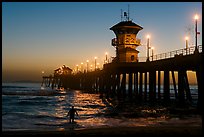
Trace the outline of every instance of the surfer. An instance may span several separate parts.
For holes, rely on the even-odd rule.
[[[72,107],[69,111],[67,115],[68,117],[69,115],[70,123],[73,123],[74,122],[75,112],[77,116],[79,116],[75,108],[74,107],[73,105]]]

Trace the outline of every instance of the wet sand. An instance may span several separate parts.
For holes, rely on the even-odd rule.
[[[25,136],[32,135],[49,135],[72,136],[114,136],[118,135],[123,136],[131,135],[144,136],[180,136],[201,136],[202,134],[202,127],[200,126],[191,126],[187,125],[189,126],[175,126],[171,127],[167,126],[159,126],[131,127],[114,127],[94,128],[84,129],[72,130],[52,131],[38,131],[33,130],[15,131],[3,131],[2,134],[3,136],[12,135],[16,136],[17,135],[27,135]]]

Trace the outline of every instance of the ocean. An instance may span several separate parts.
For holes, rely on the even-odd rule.
[[[170,114],[166,107],[161,106],[157,106],[152,108],[147,106],[143,106],[128,104],[124,104],[123,108],[117,106],[109,102],[105,99],[100,98],[99,94],[88,93],[78,90],[53,90],[49,88],[41,87],[41,83],[2,83],[2,131],[21,130],[68,130],[89,128],[110,127],[127,126],[125,127],[140,126],[164,126],[185,125],[202,126],[202,119],[200,115],[196,114],[185,115],[181,117],[180,115]],[[69,123],[69,119],[66,116],[68,112],[72,105],[77,109],[79,116],[76,116],[75,123],[73,124]],[[191,85],[190,88],[195,99],[197,94],[197,85]],[[171,92],[173,93],[173,88],[171,88]]]

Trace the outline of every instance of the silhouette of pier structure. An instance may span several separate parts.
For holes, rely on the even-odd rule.
[[[67,86],[67,82],[69,82],[67,77],[69,77],[70,74],[71,76],[72,70],[73,69],[69,69],[71,68],[65,66],[64,64],[63,67],[57,68],[59,69],[54,70],[54,75],[52,76],[53,75],[48,76],[44,76],[42,77],[43,79],[41,86],[42,87],[52,87],[52,89],[56,88],[58,89],[63,88],[67,89],[65,88],[69,88]]]
[[[137,37],[138,32],[143,29],[142,27],[129,20],[129,16],[126,21],[122,21],[110,28],[115,34],[117,37],[112,39],[112,46],[114,46],[116,50],[116,56],[111,62],[104,64],[102,70],[89,71],[85,72],[71,73],[71,68],[69,74],[63,75],[65,74],[56,75],[48,77],[43,77],[43,82],[48,86],[56,87],[56,84],[60,89],[60,87],[72,89],[76,89],[88,91],[94,93],[100,94],[101,97],[111,98],[112,97],[126,97],[131,98],[138,101],[147,101],[154,102],[162,100],[168,104],[172,100],[170,92],[170,77],[173,82],[174,92],[173,99],[177,100],[181,104],[185,103],[186,101],[191,102],[192,100],[192,93],[189,86],[189,79],[187,75],[187,71],[191,71],[196,72],[196,76],[198,91],[197,105],[200,110],[201,108],[202,94],[204,85],[203,80],[204,76],[202,59],[203,57],[203,50],[202,45],[191,47],[173,51],[166,53],[155,55],[149,57],[149,43],[147,43],[148,48],[147,49],[147,59],[141,62],[138,56],[139,51],[135,49],[141,45],[140,41]],[[127,15],[127,13],[123,15]]]
[[[69,88],[74,89],[85,90],[94,93],[98,93],[106,97],[120,96],[126,97],[126,96],[135,98],[137,100],[146,101],[150,101],[163,100],[166,102],[170,102],[170,76],[172,79],[175,93],[174,98],[183,104],[186,101],[192,102],[192,98],[188,80],[187,71],[195,71],[197,80],[198,88],[198,102],[200,103],[201,99],[201,95],[203,90],[203,70],[202,61],[203,55],[201,52],[201,45],[200,47],[199,53],[183,55],[176,55],[173,57],[154,61],[144,62],[128,63],[130,62],[117,63],[111,62],[113,63],[104,64],[103,70],[99,70],[91,72],[83,73],[78,73],[74,75],[70,75],[69,79],[70,83],[67,83]],[[178,81],[175,77],[177,72]]]
[[[186,54],[186,49],[183,49],[162,54],[155,55],[156,60],[145,62],[113,62],[105,64],[103,69],[89,72],[72,74],[70,72],[68,75],[60,74],[62,75],[47,76],[49,77],[44,76],[42,84],[44,84],[51,87],[75,89],[87,91],[91,93],[96,93],[107,98],[116,96],[121,97],[126,97],[133,98],[139,101],[155,101],[162,100],[167,103],[171,101],[170,86],[170,77],[172,78],[174,90],[174,96],[173,98],[182,104],[187,101],[190,102],[192,101],[191,91],[189,85],[189,80],[187,75],[187,71],[192,71],[196,72],[196,76],[198,89],[198,99],[197,101],[198,107],[201,106],[203,86],[203,78],[204,78],[202,61],[203,57],[202,45],[198,45],[199,52],[194,54],[193,50],[196,47],[190,47],[188,53]],[[176,78],[176,73],[177,75],[177,81]],[[164,57],[160,56],[163,55]]]

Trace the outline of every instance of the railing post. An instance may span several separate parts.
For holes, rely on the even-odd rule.
[[[186,55],[188,55],[188,53],[187,52],[188,48],[186,48]]]

